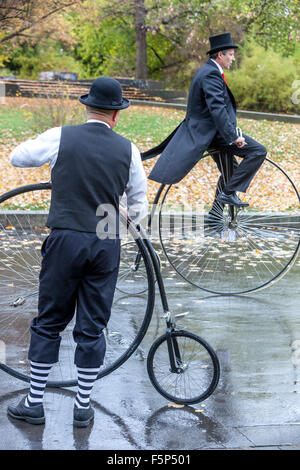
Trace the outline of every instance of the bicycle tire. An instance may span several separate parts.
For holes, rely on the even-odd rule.
[[[145,293],[147,290],[147,278],[146,271],[142,257],[140,260],[140,254],[137,245],[134,240],[126,240],[125,243],[121,243],[121,257],[118,280],[116,288],[121,293],[129,295],[136,295]]]
[[[51,197],[51,183],[47,182],[22,186],[0,195],[0,343],[5,345],[5,357],[0,358],[0,369],[17,378],[26,382],[30,381],[29,369],[24,354],[28,349],[30,320],[37,312],[38,275],[40,268],[40,247],[48,232],[44,224],[47,216]],[[128,232],[136,242],[138,249],[141,253],[147,276],[147,294],[130,298],[130,302],[125,302],[115,294],[111,317],[106,334],[107,346],[106,361],[99,373],[98,378],[108,375],[120,366],[135,352],[142,340],[150,323],[154,307],[155,293],[154,275],[150,256],[141,237],[132,222],[128,227]],[[77,385],[77,376],[72,357],[70,324],[63,333],[67,339],[61,343],[60,352],[63,356],[63,360],[70,360],[70,367],[69,376],[65,376],[65,371],[58,371],[58,366],[53,366],[47,387],[71,387]],[[124,316],[118,314],[117,321],[114,321],[115,312],[121,312]],[[125,318],[124,313],[132,311],[131,317]],[[121,214],[122,224],[127,223]],[[123,325],[125,334],[119,331]],[[112,331],[115,324],[117,331]],[[21,338],[16,338],[18,333]],[[76,346],[72,342],[72,348]]]
[[[283,277],[294,264],[300,249],[300,195],[292,179],[278,164],[267,158],[246,192],[246,198],[251,206],[240,211],[230,205],[223,208],[215,204],[216,187],[219,185],[220,173],[209,155],[200,161],[203,168],[201,176],[197,173],[198,180],[190,190],[184,193],[180,202],[198,200],[200,209],[187,216],[177,211],[175,205],[171,202],[181,194],[180,185],[185,185],[184,181],[167,187],[163,195],[159,213],[159,235],[162,248],[167,260],[180,277],[192,285],[210,293],[221,295],[235,295],[258,291],[272,285]],[[277,197],[279,209],[274,213],[270,200],[276,182],[282,193]],[[231,215],[230,211],[234,211],[235,226],[230,227]],[[227,173],[225,168],[221,176],[226,181]],[[170,217],[170,206],[173,211],[173,223]]]
[[[179,404],[193,404],[204,400],[210,396],[214,391],[218,384],[220,376],[220,366],[218,358],[212,347],[203,339],[197,335],[188,331],[182,330],[176,330],[169,333],[168,332],[156,339],[149,351],[147,361],[147,369],[150,380],[156,390],[165,398]],[[187,368],[180,374],[174,373],[170,371],[169,355],[167,342],[170,335],[177,340],[180,338],[178,345],[182,358],[186,359],[192,344],[193,364],[185,367]],[[181,384],[186,385],[188,382],[190,387],[196,384],[196,389],[200,383],[199,380],[204,382],[205,390],[194,392],[190,391],[189,396],[186,392],[184,397],[181,389]],[[190,380],[186,373],[192,368],[195,370],[198,377],[194,377]],[[201,348],[196,359],[196,343]],[[167,382],[170,378],[169,388],[176,392],[167,390]],[[187,352],[183,349],[187,346]],[[189,345],[186,344],[189,339]]]
[[[119,292],[128,295],[138,295],[147,292],[147,285],[144,264],[136,245],[133,248],[134,240],[130,239],[121,244],[121,260],[118,280],[116,288]],[[160,269],[161,265],[161,262],[158,254],[155,252],[156,259]],[[158,281],[155,277],[155,283]]]

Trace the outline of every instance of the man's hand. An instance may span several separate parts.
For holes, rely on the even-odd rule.
[[[240,136],[240,137],[237,138],[234,142],[235,145],[240,148],[245,147],[243,146],[247,145],[246,140],[245,142],[245,138]]]
[[[123,206],[119,204],[119,209],[122,214],[123,212],[123,215],[125,216],[126,220],[128,216],[127,211]]]

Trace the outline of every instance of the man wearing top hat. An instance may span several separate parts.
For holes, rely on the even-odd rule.
[[[246,192],[252,179],[264,160],[267,152],[264,146],[245,134],[239,136],[237,132],[236,109],[235,99],[226,82],[223,70],[229,68],[235,59],[234,55],[237,45],[233,44],[230,33],[222,33],[209,38],[211,48],[207,53],[210,57],[206,63],[199,69],[194,78],[190,87],[188,99],[186,116],[184,120],[162,144],[145,154],[147,158],[162,153],[150,174],[148,179],[167,184],[173,184],[179,182],[193,167],[202,157],[204,152],[209,148],[222,149],[221,158],[225,160],[236,155],[243,158],[239,166],[235,158],[233,161],[234,171],[226,185],[220,177],[222,191],[217,191],[217,197],[220,204],[230,204],[238,207],[249,206],[237,196],[236,191]],[[219,169],[228,162],[216,160]]]
[[[94,81],[88,94],[78,98],[87,108],[87,120],[84,124],[52,128],[37,137],[18,146],[11,154],[11,164],[21,167],[40,166],[49,161],[51,168],[52,190],[51,203],[47,224],[51,231],[42,248],[43,259],[40,274],[38,314],[31,324],[31,339],[28,356],[31,368],[30,387],[29,393],[15,406],[8,406],[8,415],[35,424],[44,424],[43,394],[52,364],[58,361],[60,342],[60,332],[64,330],[74,315],[76,306],[76,321],[73,335],[76,345],[74,361],[78,371],[78,389],[74,406],[74,426],[85,427],[92,421],[94,412],[90,405],[90,393],[104,358],[106,346],[103,330],[109,319],[118,273],[120,254],[120,241],[118,232],[108,237],[98,237],[98,224],[101,220],[101,206],[110,207],[117,217],[119,209],[119,198],[126,194],[128,210],[134,208],[133,218],[136,223],[147,214],[147,182],[139,151],[131,142],[113,131],[118,121],[120,110],[127,108],[131,103],[123,97],[120,83],[112,78],[102,77]]]

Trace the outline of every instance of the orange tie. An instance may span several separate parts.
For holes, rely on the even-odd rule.
[[[226,81],[224,73],[222,73],[222,76],[227,86],[228,86],[227,81]]]

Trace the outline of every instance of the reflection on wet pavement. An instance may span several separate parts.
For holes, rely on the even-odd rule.
[[[300,332],[299,309],[300,294],[299,287],[300,264],[298,260],[296,265],[277,285],[254,295],[225,297],[201,294],[199,290],[183,283],[169,271],[165,273],[166,286],[172,311],[175,315],[184,311],[189,313],[177,321],[184,327],[197,333],[209,342],[217,352],[221,363],[221,378],[216,391],[205,402],[180,408],[173,407],[153,389],[147,376],[145,358],[153,339],[164,332],[164,321],[160,318],[161,306],[157,296],[154,315],[149,330],[138,351],[119,369],[96,383],[92,398],[95,409],[95,420],[92,426],[83,430],[73,430],[72,417],[75,389],[66,390],[48,389],[45,395],[46,426],[36,427],[9,419],[6,414],[6,406],[19,400],[25,394],[24,384],[1,371],[0,426],[0,449],[204,449],[255,448],[259,446],[268,446],[292,448],[300,444]]]
[[[211,344],[217,352],[221,365],[221,378],[215,393],[205,401],[194,406],[172,407],[154,390],[147,376],[146,359],[149,348],[155,338],[164,333],[165,324],[161,316],[161,303],[157,292],[154,313],[146,336],[132,357],[120,368],[96,383],[93,395],[93,404],[95,408],[95,422],[87,429],[73,429],[72,418],[75,390],[48,389],[45,396],[46,425],[35,427],[23,422],[16,422],[6,416],[6,406],[19,400],[26,393],[25,384],[0,371],[0,449],[172,449],[253,448],[257,446],[287,446],[300,445],[300,328],[299,313],[300,293],[299,289],[300,261],[298,257],[294,266],[277,284],[257,293],[240,296],[221,296],[209,294],[183,281],[166,262],[161,263],[171,311],[175,314],[185,313],[178,320],[179,326],[198,334]],[[27,370],[28,328],[37,308],[36,281],[40,257],[40,244],[47,232],[34,230],[31,238],[23,239],[16,230],[0,254],[0,360],[23,372]],[[135,258],[135,245],[130,243],[125,247],[118,288],[115,296],[112,317],[106,333],[108,347],[107,360],[111,362],[129,347],[143,320],[148,300],[143,267],[137,274],[132,267],[132,257]],[[61,348],[61,364],[53,373],[57,378],[68,370],[69,378],[74,377],[73,360],[72,325],[68,326]],[[235,259],[236,273],[241,271],[243,259]],[[19,267],[13,281],[7,276]],[[25,277],[20,265],[32,275]],[[129,296],[124,293],[128,287],[133,295]]]

